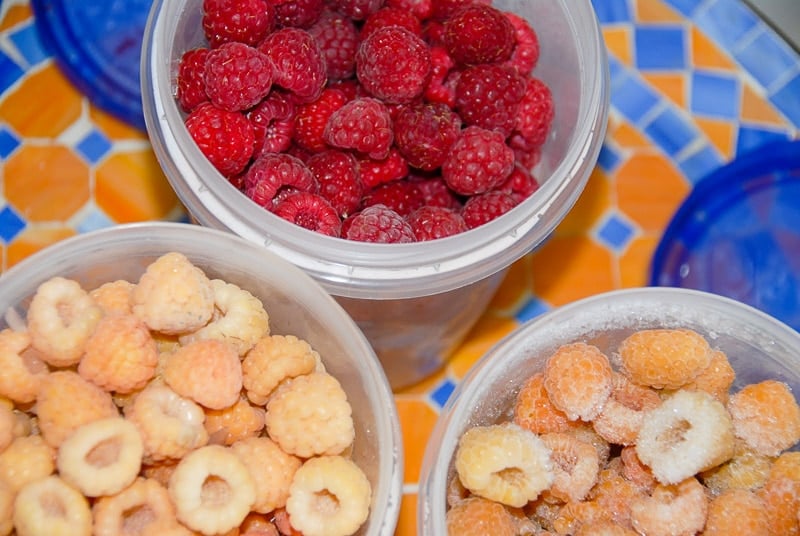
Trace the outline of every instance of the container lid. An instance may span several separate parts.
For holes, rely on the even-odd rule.
[[[713,172],[698,182],[671,220],[654,254],[650,285],[692,288],[726,296],[748,304],[782,321],[800,331],[800,141],[781,140],[763,145]]]
[[[140,56],[143,36],[152,0],[31,0],[37,27],[43,44],[48,51],[54,55],[56,62],[68,78],[93,104],[120,119],[140,129],[145,129],[141,100],[140,77]]]

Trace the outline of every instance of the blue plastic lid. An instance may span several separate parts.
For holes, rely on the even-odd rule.
[[[800,331],[800,141],[787,140],[766,144],[722,167],[699,181],[671,220],[654,254],[650,284],[654,286],[668,286],[698,289],[732,298],[755,307]]]
[[[145,124],[142,110],[140,80],[140,61],[143,36],[152,0],[31,0],[37,26],[43,45],[55,58],[56,62],[71,82],[89,98],[90,102],[127,123],[144,130]]]

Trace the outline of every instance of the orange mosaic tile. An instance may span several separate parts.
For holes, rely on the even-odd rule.
[[[397,535],[409,535],[409,536],[417,534],[417,504],[416,506],[417,497],[417,493],[406,493],[402,500],[400,513],[395,533]]]
[[[643,23],[657,23],[661,24],[668,23],[681,23],[685,20],[683,16],[665,3],[659,0],[635,0],[635,11],[637,21]]]
[[[676,74],[674,73],[644,73],[642,76],[653,88],[657,90],[674,104],[682,108],[686,107],[688,85],[685,74],[681,73]]]
[[[448,363],[448,369],[453,377],[459,379],[464,377],[476,361],[480,359],[493,344],[518,327],[518,322],[511,318],[494,314],[494,312],[489,312],[481,317],[466,340],[454,353]]]
[[[398,395],[396,402],[401,428],[403,432],[405,459],[405,482],[415,482],[419,473],[427,440],[437,420],[438,415],[431,406],[422,400],[411,398],[407,399]]]
[[[148,141],[149,139],[146,133],[121,121],[115,117],[95,107],[89,107],[89,118],[93,124],[111,140],[135,140]]]
[[[596,168],[590,176],[584,189],[573,207],[554,231],[554,235],[563,236],[568,236],[584,234],[598,222],[613,204],[613,191],[608,177],[600,168]]]
[[[0,31],[6,30],[15,26],[21,22],[28,21],[32,16],[32,11],[29,5],[15,5],[10,7],[8,11],[0,22]]]
[[[697,117],[695,121],[697,125],[705,134],[708,139],[721,154],[727,159],[731,157],[735,154],[736,134],[736,128],[728,121]]]
[[[4,262],[7,267],[10,267],[33,254],[53,244],[77,234],[77,232],[72,227],[61,225],[34,227],[24,230],[11,244],[4,246],[5,254]]]
[[[716,44],[697,28],[693,27],[690,33],[691,42],[690,47],[692,64],[697,68],[710,69],[723,69],[733,71],[737,68],[735,62],[731,60],[730,56],[719,48]]]
[[[634,127],[630,123],[622,121],[618,123],[615,127],[609,131],[609,138],[615,143],[621,147],[628,149],[640,149],[650,147],[651,143],[647,139],[640,130]]]
[[[633,61],[632,51],[633,49],[631,32],[629,27],[614,27],[612,26],[603,28],[604,41],[609,52],[613,53],[616,58],[626,65],[632,65]]]
[[[746,83],[742,86],[741,109],[740,117],[744,121],[759,123],[769,125],[779,126],[784,124],[785,120],[770,102],[766,100],[764,96],[756,92],[754,88],[750,85]]]
[[[620,286],[624,288],[641,287],[647,286],[648,282],[648,277],[651,267],[651,262],[652,256],[657,246],[660,236],[656,235],[650,235],[646,236],[640,236],[633,239],[625,251],[619,258],[619,268]]]
[[[503,281],[489,304],[489,308],[499,314],[511,316],[531,298],[530,291],[532,284],[532,279],[530,267],[531,259],[530,255],[526,255],[510,266],[505,276]]]

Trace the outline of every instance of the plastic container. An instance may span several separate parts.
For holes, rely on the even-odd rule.
[[[373,492],[372,507],[369,519],[357,535],[390,536],[394,533],[402,494],[403,462],[402,438],[392,393],[379,362],[365,337],[344,311],[324,290],[302,271],[264,249],[229,233],[181,223],[139,223],[113,227],[76,236],[57,243],[15,265],[0,277],[0,329],[13,325],[15,318],[24,317],[27,305],[39,284],[56,275],[75,279],[88,289],[119,278],[135,282],[150,262],[168,251],[180,251],[213,278],[218,277],[248,290],[263,301],[270,317],[270,332],[290,334],[306,339],[320,354],[328,371],[340,381],[352,405],[356,432],[353,459],[362,467],[371,483]]]
[[[495,5],[530,19],[541,41],[541,57],[534,74],[549,84],[554,95],[556,110],[552,134],[542,151],[542,160],[534,172],[543,183],[537,192],[507,214],[475,230],[444,239],[411,244],[369,244],[328,237],[303,229],[267,212],[241,194],[210,165],[189,136],[174,97],[177,66],[182,52],[205,43],[201,28],[201,0],[156,0],[153,5],[142,52],[142,92],[146,123],[152,144],[168,179],[193,218],[202,225],[226,230],[262,245],[303,269],[339,300],[364,331],[383,364],[393,389],[414,383],[440,368],[486,307],[509,265],[544,241],[577,200],[595,164],[605,133],[609,97],[606,50],[590,0],[498,0]]]
[[[500,341],[483,356],[458,386],[443,409],[427,444],[422,464],[418,497],[418,535],[425,536],[446,534],[445,521],[447,485],[453,473],[452,460],[460,437],[468,427],[493,423],[508,412],[523,382],[534,373],[542,370],[547,357],[561,345],[578,341],[596,345],[610,356],[623,339],[635,330],[662,327],[681,327],[694,329],[706,337],[711,346],[725,352],[737,375],[732,391],[746,384],[771,379],[785,381],[795,393],[800,392],[800,334],[779,321],[749,306],[722,296],[695,290],[651,287],[613,291],[587,298],[551,311],[524,324]]]
[[[650,280],[651,285],[692,288],[726,296],[754,306],[800,331],[800,190],[800,141],[782,140],[765,144],[713,172],[699,181],[676,212],[666,229],[653,257]]]

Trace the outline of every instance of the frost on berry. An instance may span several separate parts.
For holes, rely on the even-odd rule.
[[[211,102],[220,108],[232,112],[245,110],[259,103],[269,92],[272,86],[274,76],[272,62],[269,57],[254,47],[236,42],[229,42],[210,50],[206,56],[205,78],[206,92]]]
[[[431,55],[427,44],[419,37],[410,31],[400,26],[386,26],[376,30],[363,40],[356,53],[356,74],[361,84],[371,95],[389,103],[405,103],[410,102],[422,94],[431,71]]]
[[[516,44],[516,32],[514,27],[503,12],[489,5],[481,4],[473,4],[458,11],[444,22],[444,43],[449,53],[459,64],[466,65],[486,64],[506,61],[510,58]]]
[[[503,182],[513,170],[514,162],[514,155],[512,150],[506,145],[504,136],[499,132],[487,130],[476,126],[470,126],[463,130],[458,138],[453,144],[449,153],[442,166],[442,175],[448,186],[456,192],[463,195],[473,195],[485,192],[495,187]]]
[[[283,28],[272,33],[258,46],[259,50],[269,57],[274,68],[274,83],[290,92],[301,102],[309,102],[315,100],[320,94],[327,79],[326,64],[321,51],[313,36],[308,31],[298,28]]]
[[[394,139],[392,121],[387,106],[379,100],[374,98],[364,97],[349,101],[331,114],[324,131],[324,140],[332,146],[344,149],[352,149],[376,159],[381,159],[387,157]]]

